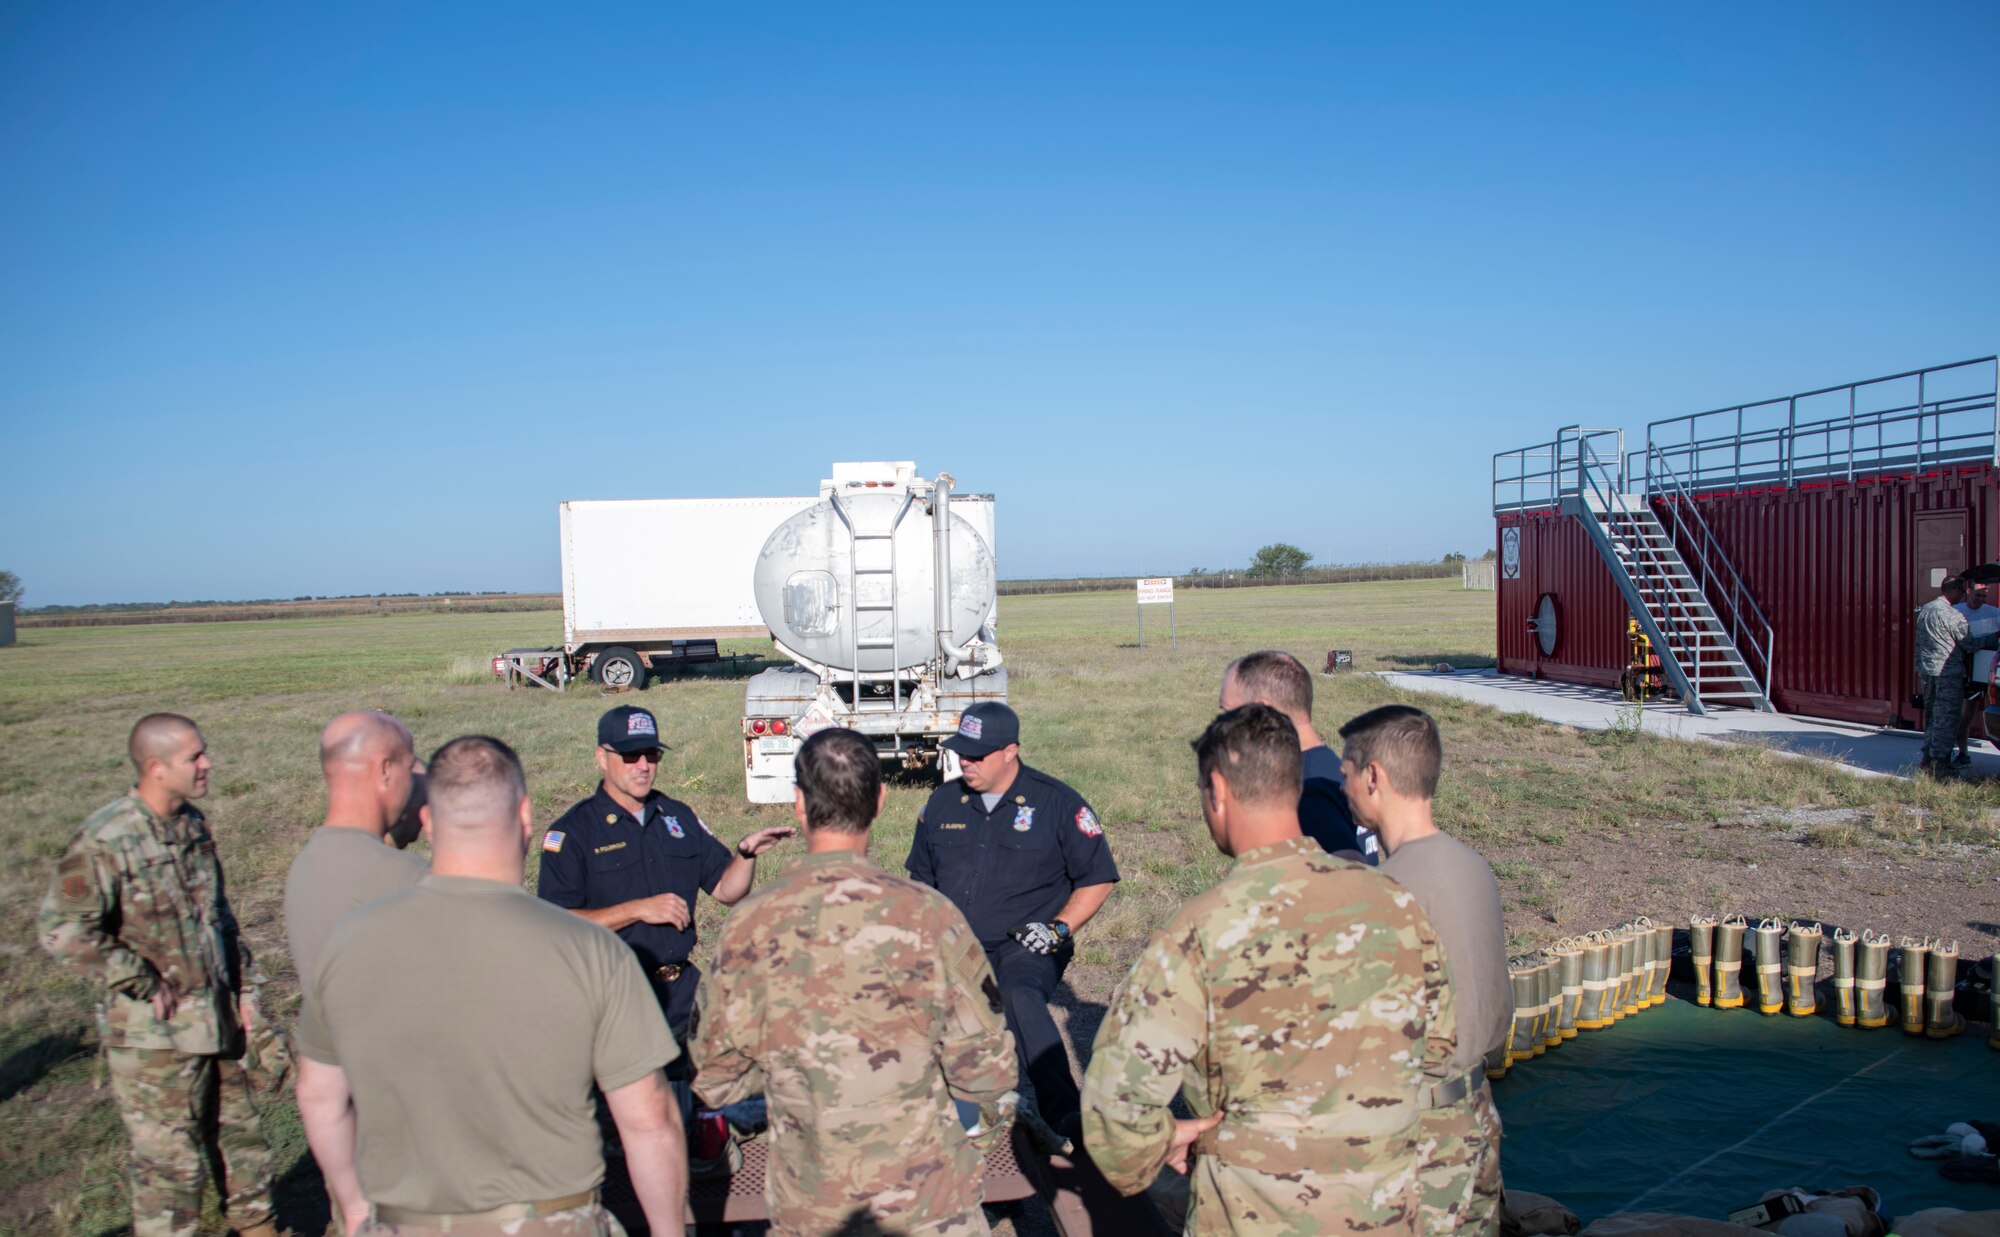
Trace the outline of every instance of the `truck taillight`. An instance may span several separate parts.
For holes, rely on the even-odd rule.
[[[767,724],[762,718],[751,721],[751,729],[754,734],[761,735],[767,732]]]
[[[781,719],[771,721],[771,732],[775,735],[782,735],[786,733],[787,729],[786,722]]]

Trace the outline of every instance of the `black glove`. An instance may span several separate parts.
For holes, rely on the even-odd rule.
[[[1070,937],[1069,926],[1058,920],[1051,922],[1024,923],[1009,930],[1009,935],[1030,952],[1040,956],[1050,956],[1068,944]]]

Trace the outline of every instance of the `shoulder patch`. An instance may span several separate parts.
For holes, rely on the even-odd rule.
[[[564,843],[566,834],[559,830],[551,830],[545,835],[542,845],[542,849],[547,852],[560,852]]]
[[[1091,809],[1086,805],[1079,808],[1075,817],[1076,826],[1080,832],[1089,837],[1097,838],[1102,836],[1103,830]]]
[[[66,901],[79,904],[89,902],[89,882],[83,875],[79,874],[66,875],[61,879],[60,888],[61,897]]]

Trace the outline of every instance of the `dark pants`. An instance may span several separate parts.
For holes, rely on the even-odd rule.
[[[996,946],[986,946],[986,953],[1000,989],[1007,1025],[1014,1035],[1025,1072],[1033,1085],[1043,1119],[1054,1127],[1080,1112],[1080,1095],[1072,1075],[1068,1055],[1048,1008],[1074,951],[1066,947],[1049,958],[1034,954],[1010,939]]]
[[[692,1076],[687,1055],[689,1028],[694,1008],[700,974],[699,968],[688,962],[675,982],[664,983],[652,977],[652,987],[682,1055],[667,1068],[668,1077],[676,1081]]]

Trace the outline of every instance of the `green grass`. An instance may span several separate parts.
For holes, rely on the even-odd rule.
[[[466,731],[496,733],[522,752],[539,821],[547,822],[594,787],[593,723],[609,702],[594,689],[506,692],[482,670],[493,651],[558,639],[556,613],[501,613],[26,630],[18,647],[0,650],[0,846],[11,860],[0,873],[0,1192],[0,1231],[97,1234],[125,1224],[125,1143],[93,1054],[89,992],[35,947],[33,917],[65,839],[86,813],[128,787],[123,737],[137,715],[160,708],[188,713],[202,723],[217,765],[206,809],[220,841],[239,918],[275,981],[281,1015],[295,1011],[296,981],[285,953],[279,907],[284,872],[321,810],[316,734],[333,713],[362,706],[390,710],[411,725],[422,752]],[[1288,648],[1316,669],[1331,648],[1353,649],[1357,669],[1492,665],[1494,595],[1435,580],[1180,593],[1177,648],[1166,647],[1166,610],[1149,609],[1146,648],[1138,648],[1131,592],[1004,598],[1000,626],[1028,761],[1075,785],[1095,804],[1127,879],[1082,937],[1070,983],[1088,999],[1102,1000],[1152,929],[1225,870],[1200,821],[1187,742],[1213,714],[1221,666],[1254,647]],[[1991,840],[1993,790],[1854,778],[1821,764],[1642,735],[1592,736],[1442,697],[1422,697],[1441,723],[1448,757],[1439,818],[1474,844],[1515,848],[1612,847],[1626,821],[1731,821],[1758,807],[1876,807],[1856,831],[1914,842]],[[691,801],[724,839],[788,819],[790,809],[744,803],[738,731],[743,681],[700,673],[645,692],[670,747],[661,786]],[[1321,678],[1317,715],[1324,734],[1370,706],[1407,697],[1366,674]],[[874,843],[877,860],[898,868],[925,785],[894,784]],[[1511,858],[1500,873],[1510,896],[1555,919],[1571,894],[1529,862]],[[304,1153],[294,1111],[283,1101],[268,1113],[288,1171]],[[286,1222],[305,1225],[310,1175],[290,1193]],[[699,919],[711,942],[721,910],[704,900]],[[1821,846],[1859,841],[1830,829]]]

